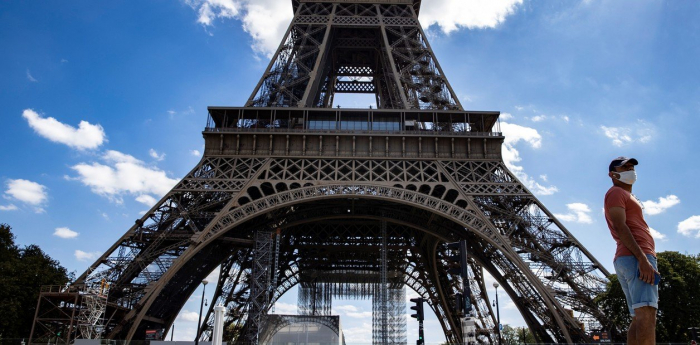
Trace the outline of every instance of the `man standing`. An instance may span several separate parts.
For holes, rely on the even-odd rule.
[[[606,220],[612,235],[617,244],[614,262],[615,270],[625,295],[632,318],[627,337],[628,344],[655,344],[656,313],[658,306],[658,284],[655,280],[658,274],[654,241],[642,213],[643,205],[632,193],[632,186],[636,179],[635,166],[639,164],[635,158],[617,157],[609,164],[609,176],[612,180],[613,186],[606,192],[604,207]]]

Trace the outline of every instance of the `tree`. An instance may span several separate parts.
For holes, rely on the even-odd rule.
[[[613,341],[626,341],[626,331],[631,321],[631,317],[624,294],[616,274],[612,274],[609,278],[605,291],[597,296],[595,300],[602,312],[609,317],[612,324],[608,325],[602,325],[609,333]]]
[[[657,320],[657,342],[686,342],[690,340],[689,327],[697,327],[700,323],[700,269],[700,255],[687,255],[676,252],[666,251],[657,254],[658,269],[662,277],[659,287],[659,306]],[[604,313],[610,316],[612,323],[610,330],[613,334],[614,340],[624,340],[627,328],[631,319],[625,298],[616,275],[612,275],[605,291],[596,297],[596,302]],[[619,332],[614,332],[616,327]]]
[[[513,327],[509,325],[503,325],[503,329],[501,331],[502,340],[502,344],[507,345],[514,345],[530,343],[534,344],[538,343],[534,336],[527,327]]]
[[[665,342],[689,341],[688,328],[700,326],[700,255],[686,255],[676,252],[664,252],[659,254],[658,266],[662,277],[662,282],[659,287],[659,309],[657,327],[657,340]]]
[[[518,343],[521,344],[530,344],[530,343],[534,344],[538,343],[538,342],[528,327],[518,327],[516,328],[515,328],[517,335]]]
[[[14,236],[9,225],[0,223],[0,333],[5,338],[19,338],[28,336],[32,325],[41,285],[62,285],[71,280],[72,276],[68,274],[66,269],[57,261],[51,258],[36,245],[31,245],[20,248],[14,243]]]

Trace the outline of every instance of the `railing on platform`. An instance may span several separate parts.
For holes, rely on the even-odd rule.
[[[400,130],[396,131],[374,130],[332,130],[310,129],[269,128],[248,128],[238,127],[228,128],[206,127],[204,132],[227,133],[288,133],[311,134],[327,134],[332,135],[336,134],[353,135],[403,135],[456,136],[489,137],[500,137],[504,135],[500,132],[482,132],[460,131],[435,131],[431,130],[413,131]]]

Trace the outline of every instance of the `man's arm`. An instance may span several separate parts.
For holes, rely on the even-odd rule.
[[[637,259],[639,263],[640,279],[646,283],[653,284],[654,280],[654,272],[658,273],[653,267],[631,233],[631,231],[626,223],[626,216],[625,209],[621,207],[608,207],[608,213],[619,238],[622,243]]]

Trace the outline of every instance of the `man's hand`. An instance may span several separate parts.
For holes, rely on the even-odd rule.
[[[651,264],[645,255],[643,261],[638,258],[639,264],[639,278],[643,281],[649,284],[653,285],[655,280],[654,275],[659,273]]]

